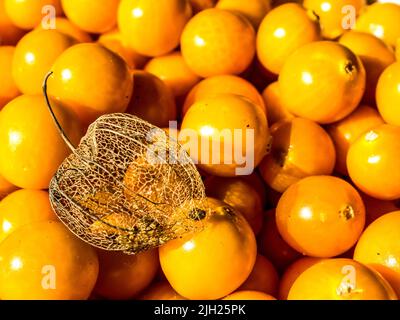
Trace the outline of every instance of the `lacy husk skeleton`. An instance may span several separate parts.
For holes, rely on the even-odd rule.
[[[168,241],[179,237],[186,233],[198,230],[202,225],[201,220],[207,211],[204,186],[198,171],[188,155],[177,142],[170,138],[164,131],[137,117],[127,114],[111,114],[102,116],[89,126],[87,133],[76,148],[71,143],[54,115],[47,93],[47,82],[52,73],[49,73],[44,83],[43,90],[49,110],[62,137],[72,151],[70,155],[61,165],[51,181],[49,188],[50,199],[53,209],[62,222],[77,236],[92,245],[103,249],[136,253],[159,246]]]

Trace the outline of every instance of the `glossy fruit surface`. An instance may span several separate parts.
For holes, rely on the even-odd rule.
[[[118,26],[127,44],[138,53],[149,56],[158,56],[166,54],[178,46],[183,29],[193,13],[187,0],[121,0],[118,12]]]
[[[351,145],[361,134],[378,126],[384,124],[383,120],[376,109],[363,104],[347,117],[339,121],[328,126],[327,130],[335,145],[336,153],[336,170],[341,173],[346,175],[348,172],[346,162],[348,151]]]
[[[50,180],[64,159],[69,155],[70,151],[60,136],[53,121],[42,96],[38,96],[22,95],[13,100],[4,107],[0,114],[0,173],[10,182],[19,187],[33,189],[47,189],[49,185]],[[56,116],[68,136],[74,145],[77,146],[83,134],[80,124],[76,117],[59,104],[52,100],[51,102]]]
[[[317,258],[308,257],[304,257],[297,260],[287,268],[282,276],[279,286],[279,294],[278,296],[280,300],[287,300],[289,292],[293,284],[296,280],[303,272],[309,268],[322,260],[323,259]]]
[[[55,10],[56,15],[62,15],[62,10],[60,0],[4,0],[5,9],[8,16],[14,25],[22,29],[29,30],[34,28],[46,17],[45,15],[49,13],[49,9],[45,10],[42,8],[46,7],[51,6],[52,10]]]
[[[194,103],[207,98],[214,98],[221,94],[236,94],[247,98],[257,105],[259,105],[265,112],[265,107],[264,102],[260,94],[254,86],[248,81],[238,76],[230,75],[222,75],[220,76],[212,76],[201,81],[195,86],[192,89],[188,94],[185,100],[182,113],[185,114]]]
[[[303,4],[305,8],[313,12],[318,16],[320,23],[323,36],[328,39],[334,39],[341,35],[352,28],[356,22],[356,18],[362,11],[366,4],[366,0],[304,0]]]
[[[374,105],[375,103],[376,89],[379,78],[383,71],[391,64],[395,61],[395,56],[392,48],[380,39],[370,34],[356,31],[351,31],[346,33],[339,39],[339,43],[347,47],[360,57],[366,71],[366,89],[363,100],[368,103]]]
[[[87,299],[95,284],[98,272],[98,259],[94,249],[77,238],[65,228],[61,222],[53,221],[46,221],[27,225],[20,228],[0,244],[0,299],[5,300],[15,299],[34,300],[58,299],[62,300]]]
[[[57,218],[52,209],[50,204],[48,192],[35,190],[22,189],[12,193],[0,201],[0,242],[4,240],[9,235],[17,230],[22,226],[36,222],[51,220],[56,220]]]
[[[77,42],[71,37],[55,30],[34,30],[23,37],[19,42],[16,47],[12,64],[12,72],[14,81],[21,92],[27,94],[42,94],[42,85],[46,74],[50,71],[53,64],[56,60],[65,50],[74,45]]]
[[[398,38],[400,37],[400,5],[392,3],[375,3],[369,6],[368,6],[364,13],[357,19],[356,26],[356,30],[367,32],[371,33],[377,37],[382,39],[388,44],[394,47]]]
[[[259,107],[249,100],[237,95],[227,94],[214,98],[201,100],[191,107],[184,118],[181,130],[181,142],[202,169],[211,174],[228,177],[251,174],[255,168],[269,150],[270,137],[266,117]]]
[[[214,75],[233,74],[239,74],[246,70],[252,61],[255,53],[255,32],[252,26],[248,20],[242,16],[225,10],[212,8],[202,11],[191,19],[186,26],[182,34],[181,43],[181,49],[183,57],[190,68],[198,75],[204,77],[209,77]]]
[[[395,211],[384,215],[376,220],[365,230],[357,244],[354,254],[354,259],[360,262],[368,265],[372,267],[384,276],[389,282],[398,295],[400,294],[400,217],[400,211]]]
[[[87,43],[76,45],[70,48],[57,58],[51,69],[53,73],[48,82],[48,90],[49,94],[57,99],[74,111],[85,124],[90,123],[100,116],[107,113],[120,112],[125,111],[131,98],[133,83],[133,79],[128,67],[124,60],[118,55],[98,44]],[[96,81],[93,81],[93,75],[96,75]]]
[[[272,147],[271,151],[264,159],[259,168],[264,179],[271,188],[279,192],[284,192],[288,187],[302,179],[309,176],[320,175],[329,175],[333,172],[336,157],[335,150],[332,140],[322,127],[310,120],[301,118],[294,118],[277,123],[271,127],[272,142]]]
[[[291,113],[324,124],[334,122],[342,119],[352,112],[358,105],[364,93],[366,77],[365,70],[359,58],[347,48],[337,43],[329,41],[320,41],[307,44],[303,46],[287,59],[279,76],[279,86],[282,98],[283,104]]]
[[[201,232],[186,236],[181,239],[171,241],[160,248],[160,260],[162,269],[173,288],[181,295],[190,299],[219,299],[231,293],[244,283],[250,274],[254,266],[256,258],[256,243],[254,235],[250,227],[242,215],[220,201],[208,199],[211,211],[203,222],[204,228]]]
[[[15,47],[11,46],[0,46],[0,71],[1,69],[0,78],[0,110],[10,101],[16,97],[20,94],[18,89],[12,76],[12,62],[14,55]]]
[[[355,244],[364,228],[365,220],[365,208],[361,198],[355,188],[345,181],[331,176],[316,176],[306,178],[288,188],[279,201],[276,211],[276,220],[278,229],[283,238],[296,250],[308,256],[325,258],[339,255],[347,251]]]
[[[104,0],[100,1],[96,0],[61,0],[62,6],[65,14],[70,21],[83,30],[90,33],[104,33],[114,28],[117,23],[117,12],[120,0]]]
[[[303,272],[294,283],[288,295],[288,300],[396,300],[396,296],[393,290],[387,282],[381,275],[364,265],[351,259],[327,259],[312,266]]]
[[[360,190],[373,197],[384,200],[392,200],[400,198],[400,163],[400,127],[384,124],[362,134],[350,147],[347,158],[347,167],[351,178]]]
[[[266,69],[278,75],[284,64],[290,55],[297,49],[306,44],[311,42],[320,40],[320,28],[316,17],[306,11],[301,5],[293,3],[288,3],[274,9],[265,16],[257,34],[257,54],[260,61]]]
[[[389,66],[382,74],[379,79],[377,90],[376,100],[379,111],[385,121],[389,124],[400,126],[400,62],[396,62]]]

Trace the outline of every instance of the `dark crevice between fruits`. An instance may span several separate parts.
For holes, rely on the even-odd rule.
[[[288,154],[287,150],[281,149],[274,149],[272,152],[272,156],[276,162],[277,164],[278,162],[279,166],[283,168],[285,164]]]

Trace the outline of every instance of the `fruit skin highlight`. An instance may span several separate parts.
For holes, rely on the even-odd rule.
[[[5,300],[77,300],[88,299],[95,284],[98,272],[98,260],[95,249],[77,238],[65,228],[61,222],[55,221],[46,221],[30,224],[20,228],[0,244],[0,299]],[[54,271],[55,273],[55,289],[48,290],[54,285]]]
[[[23,226],[37,222],[51,220],[57,220],[57,217],[51,207],[49,199],[49,195],[47,191],[37,190],[21,189],[10,194],[1,201],[0,202],[0,244],[9,235]]]
[[[400,127],[384,124],[363,133],[351,145],[347,157],[347,166],[350,177],[357,187],[366,194],[375,198],[383,200],[395,200],[400,198],[400,163]]]
[[[226,74],[237,75],[245,71],[250,65],[255,54],[255,41],[256,37],[254,29],[248,20],[242,16],[229,11],[214,8],[202,11],[191,19],[186,25],[181,38],[181,51],[184,58],[189,67],[198,75],[202,77],[207,77]]]
[[[257,34],[257,56],[264,67],[271,72],[275,74],[279,74],[284,64],[291,54],[304,45],[311,42],[321,40],[320,30],[317,18],[305,10],[301,5],[293,3],[288,3],[274,9],[265,16],[261,24]]]
[[[62,6],[65,14],[70,21],[84,31],[91,33],[103,33],[109,31],[115,27],[117,23],[117,12],[120,0],[104,0],[100,1],[96,0],[61,0]]]
[[[225,94],[209,99],[203,99],[192,106],[184,117],[181,129],[181,144],[186,148],[200,168],[210,174],[225,177],[233,177],[237,175],[249,175],[269,151],[270,143],[270,135],[265,115],[260,108],[249,100],[241,96],[230,94]],[[244,159],[238,159],[239,154]],[[220,147],[218,151],[217,144]]]
[[[276,211],[276,221],[279,232],[285,241],[299,252],[312,257],[324,258],[335,257],[349,250],[357,241],[363,230],[365,222],[365,207],[357,190],[344,180],[331,176],[313,176],[301,180],[287,189],[279,201]]]
[[[43,7],[50,6],[55,9],[56,16],[60,16],[62,13],[62,9],[61,5],[60,0],[34,0],[36,1],[28,0],[4,0],[4,4],[6,13],[8,17],[11,21],[13,25],[25,30],[30,30],[36,27],[40,23],[45,16],[42,12]],[[48,14],[47,10],[45,14]]]
[[[176,48],[179,44],[182,31],[192,15],[192,10],[188,0],[121,0],[118,12],[118,25],[122,35],[127,45],[140,54],[153,57],[166,54]]]
[[[231,293],[244,283],[254,267],[257,252],[255,236],[250,227],[242,215],[220,201],[209,198],[208,201],[211,211],[205,221],[199,221],[204,224],[204,229],[196,234],[187,235],[180,239],[171,241],[160,247],[160,260],[162,269],[167,279],[177,293],[188,299],[214,300],[222,298]]]
[[[361,61],[354,53],[347,48],[337,43],[329,41],[320,41],[304,45],[288,58],[279,76],[279,87],[283,104],[288,111],[300,117],[306,118],[322,124],[326,124],[338,121],[350,114],[358,105],[364,93],[366,80],[366,73]]]
[[[306,270],[297,278],[289,292],[288,300],[397,300],[396,294],[388,283],[379,273],[364,265],[351,259],[326,259],[312,266]],[[351,283],[351,278],[355,273],[356,279],[355,283]]]
[[[38,95],[22,95],[8,103],[0,113],[0,174],[11,183],[18,187],[30,189],[47,189],[51,179],[60,165],[71,152],[62,139],[47,108],[44,97]],[[75,115],[54,100],[51,100],[55,114],[61,125],[73,144],[77,146],[83,134],[82,126]]]
[[[335,166],[336,154],[332,140],[323,128],[311,120],[300,118],[295,118],[274,124],[271,128],[272,141],[273,141],[271,152],[264,158],[259,167],[259,170],[266,183],[274,190],[282,193],[293,184],[306,177],[318,175],[331,175]]]
[[[104,47],[99,44],[91,43],[82,43],[74,46],[63,52],[54,63],[51,69],[53,73],[48,82],[48,93],[57,100],[77,114],[84,125],[88,125],[100,116],[107,113],[116,113],[126,111],[132,94],[133,84],[133,78],[127,64],[120,56]],[[96,81],[93,81],[93,75],[96,75]]]
[[[388,282],[392,285],[398,296],[400,296],[400,250],[399,246],[400,240],[400,211],[395,211],[384,215],[373,222],[363,233],[358,242],[354,252],[354,259],[371,267],[383,275]]]
[[[366,105],[360,105],[356,110],[347,117],[339,121],[328,126],[327,131],[331,137],[335,145],[336,153],[336,165],[335,170],[342,174],[348,175],[348,172],[346,163],[348,151],[351,145],[357,138],[368,130],[370,130],[380,125],[384,124],[384,121],[376,109]]]
[[[41,95],[43,81],[46,75],[51,69],[53,64],[60,55],[73,45],[77,43],[75,39],[67,35],[56,30],[43,30],[39,29],[26,34],[19,42],[16,47],[12,63],[12,72],[13,78],[18,88],[22,93],[29,94],[34,94]]]

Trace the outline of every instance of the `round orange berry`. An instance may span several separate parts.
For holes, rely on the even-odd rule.
[[[56,220],[57,218],[50,204],[48,192],[37,190],[21,189],[10,194],[0,202],[0,242],[2,242],[7,236],[16,231],[20,227],[36,222],[51,220]]]
[[[364,265],[351,259],[327,259],[317,263],[306,270],[298,277],[291,288],[288,296],[288,300],[396,300],[397,298],[393,290],[386,280],[378,273]]]
[[[192,106],[185,116],[181,127],[180,140],[195,161],[205,171],[210,174],[228,177],[251,174],[269,150],[270,138],[266,117],[259,107],[249,100],[237,95],[225,94],[214,98],[201,100]]]
[[[357,244],[354,254],[354,259],[360,262],[368,265],[372,267],[385,277],[385,278],[392,286],[399,297],[400,295],[400,218],[400,211],[394,211],[396,212],[387,213],[376,220],[365,230]]]
[[[21,188],[38,189],[47,189],[51,179],[61,163],[68,155],[71,152],[63,141],[47,108],[44,98],[41,96],[22,95],[8,103],[0,113],[0,174],[13,184]],[[52,100],[51,102],[53,106],[55,114],[65,132],[74,145],[77,145],[83,133],[79,122],[76,117],[59,104]]]
[[[365,12],[363,12],[357,20],[355,26],[356,30],[370,33],[377,37],[382,39],[388,44],[394,47],[396,44],[397,40],[400,36],[400,5],[393,3],[374,3],[366,8]]]
[[[302,179],[309,176],[320,175],[330,175],[333,171],[335,165],[336,155],[335,149],[332,140],[323,128],[311,120],[300,118],[295,118],[277,123],[271,127],[272,143],[271,151],[263,160],[259,168],[262,176],[269,186],[273,189],[279,192],[284,192],[288,187]]]
[[[171,286],[181,295],[190,299],[219,299],[231,293],[244,283],[253,269],[256,259],[256,240],[250,227],[242,215],[222,202],[208,198],[209,214],[203,221],[199,221],[203,226],[203,230],[197,233],[187,235],[180,239],[171,241],[160,248],[160,260],[162,269]]]
[[[192,14],[191,6],[187,0],[121,0],[118,13],[118,25],[124,39],[128,46],[140,54],[147,56],[160,56],[168,53],[178,46],[183,29],[190,18]]]
[[[283,104],[290,112],[298,116],[310,119],[323,124],[334,122],[342,119],[352,112],[358,105],[364,93],[366,78],[365,70],[360,59],[349,49],[337,43],[329,41],[319,41],[304,45],[289,57],[284,65],[279,77],[279,88]]]
[[[239,74],[246,70],[250,65],[255,54],[255,33],[254,29],[248,20],[244,17],[229,11],[215,8],[202,11],[192,18],[186,26],[182,34],[181,43],[181,49],[183,57],[190,68],[198,75],[204,77],[227,74]]]
[[[384,200],[392,200],[400,198],[400,170],[396,169],[400,167],[400,127],[384,124],[367,131],[360,136],[351,145],[347,157],[347,166],[350,177],[360,190],[373,197]]]
[[[320,40],[320,31],[318,22],[316,17],[306,11],[301,5],[294,3],[289,3],[280,6],[274,9],[267,14],[263,20],[258,31],[257,38],[257,54],[260,61],[264,67],[272,73],[279,74],[285,62],[294,51],[304,45],[311,42]]]
[[[287,189],[279,201],[276,211],[276,221],[278,229],[283,238],[296,250],[308,256],[325,258],[339,255],[350,249],[357,241],[363,230],[365,222],[365,208],[359,193],[347,182],[338,178],[330,176],[316,176],[303,179]]]
[[[83,123],[87,125],[103,114],[121,112],[125,111],[129,103],[132,94],[133,82],[133,78],[125,61],[118,55],[99,44],[89,43],[84,43],[73,46],[61,54],[54,63],[51,69],[53,73],[48,82],[48,94],[60,101],[77,114]],[[92,81],[95,74],[97,81]]]
[[[20,228],[4,240],[0,246],[0,299],[5,300],[23,299],[32,300],[73,300],[88,299],[95,284],[98,272],[98,260],[95,250],[90,246],[77,238],[65,228],[61,222],[55,221],[45,221],[29,224]]]
[[[12,65],[12,73],[15,82],[21,92],[27,94],[42,94],[42,85],[45,77],[58,57],[67,49],[76,43],[76,40],[69,36],[56,30],[34,30],[23,37],[19,42],[16,47]]]

